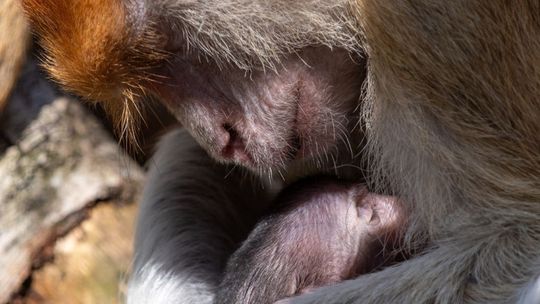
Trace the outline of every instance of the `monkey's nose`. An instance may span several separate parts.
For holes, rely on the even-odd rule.
[[[232,160],[243,163],[247,163],[251,162],[251,158],[250,158],[245,145],[244,140],[239,131],[230,124],[226,123],[221,126],[225,132],[222,132],[223,136],[222,140],[220,142],[224,145],[221,149],[220,153],[223,158],[228,160]]]

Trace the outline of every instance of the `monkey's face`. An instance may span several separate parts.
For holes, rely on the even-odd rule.
[[[179,56],[170,62],[163,72],[167,80],[155,86],[154,91],[198,141],[215,159],[265,173],[288,168],[295,165],[313,165],[328,160],[336,161],[338,151],[349,150],[350,131],[358,121],[356,110],[363,77],[363,67],[353,60],[347,52],[323,48],[310,48],[284,59],[275,70],[245,72],[237,68],[220,68],[208,62]]]
[[[358,121],[354,113],[364,74],[363,66],[355,63],[350,54],[359,54],[359,35],[354,20],[348,20],[348,0],[324,1],[304,1],[228,0],[189,1],[103,0],[66,1],[52,0],[24,0],[23,4],[42,42],[46,55],[45,65],[56,80],[69,90],[90,100],[100,101],[123,132],[136,129],[142,94],[156,94],[215,159],[266,173],[308,165],[318,168],[340,162],[336,151],[351,151],[355,143],[349,143],[349,132]]]

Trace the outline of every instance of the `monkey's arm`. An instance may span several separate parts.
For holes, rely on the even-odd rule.
[[[218,165],[208,158],[206,154],[184,130],[175,130],[164,137],[153,159],[150,163],[151,168],[142,199],[136,235],[135,258],[133,273],[129,283],[127,302],[131,304],[140,303],[195,303],[199,304],[212,303],[214,296],[214,289],[220,281],[222,270],[228,257],[242,238],[246,236],[257,218],[258,210],[264,206],[264,199],[254,199],[257,186],[242,182],[232,174],[227,177],[226,167]]]

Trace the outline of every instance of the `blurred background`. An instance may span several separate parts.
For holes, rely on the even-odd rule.
[[[174,124],[173,119],[166,114],[165,110],[156,105],[149,109],[145,124],[139,135],[139,146],[135,148],[128,143],[119,143],[107,119],[101,110],[64,92],[51,81],[40,67],[41,50],[39,44],[30,35],[24,21],[13,17],[15,0],[0,0],[0,303],[89,303],[119,303],[125,288],[125,280],[129,272],[138,200],[145,174],[144,166],[159,136]]]

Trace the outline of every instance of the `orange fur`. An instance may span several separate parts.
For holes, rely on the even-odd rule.
[[[69,1],[24,0],[23,3],[42,39],[42,43],[47,52],[46,66],[53,76],[64,85],[76,92],[86,97],[105,97],[99,95],[106,94],[114,95],[110,87],[112,82],[127,73],[125,65],[122,58],[125,54],[127,28],[126,27],[126,17],[122,7],[117,1],[99,0]]]
[[[147,26],[139,28],[131,24],[125,5],[120,0],[80,0],[76,1],[64,0],[23,0],[23,5],[40,38],[46,54],[44,65],[56,81],[69,90],[89,100],[103,101],[104,107],[118,125],[122,134],[133,135],[129,129],[134,130],[138,125],[133,121],[141,117],[136,115],[139,110],[134,97],[144,93],[141,83],[151,80],[151,68],[157,66],[165,56],[154,49],[159,49],[160,37]]]

